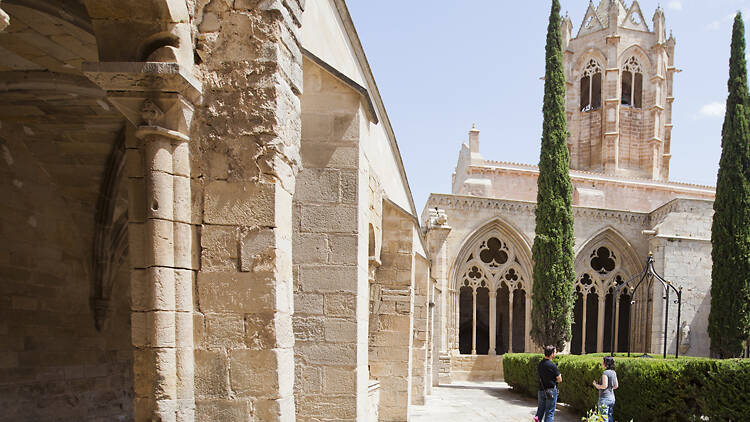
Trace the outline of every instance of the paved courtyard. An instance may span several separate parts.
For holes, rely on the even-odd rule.
[[[410,422],[526,422],[532,421],[536,410],[536,401],[512,391],[509,385],[503,382],[494,382],[472,383],[465,382],[435,387],[432,395],[426,397],[426,406],[412,406],[410,412]],[[580,421],[580,417],[575,416],[572,412],[558,407],[555,417],[555,422],[569,422]]]

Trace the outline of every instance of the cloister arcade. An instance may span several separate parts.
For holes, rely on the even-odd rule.
[[[532,272],[531,249],[525,238],[497,219],[467,238],[454,264],[454,277],[449,306],[453,314],[448,323],[450,347],[453,352],[462,355],[500,355],[510,352],[535,351],[535,346],[530,337],[532,298]],[[627,294],[622,294],[617,302],[613,305],[613,289],[626,281],[641,268],[638,258],[629,243],[613,229],[606,229],[585,242],[576,252],[575,269],[575,300],[570,353],[579,354],[611,351],[611,335],[615,335],[615,348],[618,352],[627,350],[631,324],[647,326],[644,322],[648,293],[640,300],[635,301]],[[644,330],[636,330],[631,342],[641,346],[648,336]],[[612,305],[615,306],[615,329],[612,333]]]

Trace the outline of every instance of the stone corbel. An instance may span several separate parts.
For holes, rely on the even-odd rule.
[[[201,84],[181,64],[174,62],[95,62],[83,64],[83,71],[86,76],[101,88],[107,92],[109,101],[135,126],[147,131],[157,132],[172,138],[188,138],[195,105],[201,102]]]

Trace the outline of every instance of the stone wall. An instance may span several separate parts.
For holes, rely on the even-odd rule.
[[[101,330],[96,330],[93,301],[94,293],[90,254],[94,231],[94,210],[87,198],[96,198],[97,185],[87,180],[75,187],[50,177],[50,171],[35,157],[25,139],[29,133],[20,125],[2,121],[0,128],[0,194],[4,199],[0,207],[0,295],[0,405],[3,409],[0,420],[17,421],[56,420],[63,421],[128,420],[132,418],[133,383],[129,309],[130,295],[127,265],[112,267],[112,297]],[[85,171],[85,166],[60,153],[56,169],[65,168],[72,173]],[[86,194],[77,200],[65,195],[73,190]]]
[[[303,3],[297,0],[272,2],[200,2],[194,16],[198,31],[196,53],[201,60],[198,69],[203,78],[203,105],[197,110],[192,136],[195,140],[192,158],[202,177],[195,195],[202,199],[201,269],[197,278],[196,353],[196,421],[292,421],[295,417],[293,394],[294,364],[292,321],[292,196],[295,191],[295,175],[299,166],[299,149],[301,126],[302,59],[298,41]]]
[[[367,293],[368,195],[359,191],[363,188],[366,193],[369,179],[357,170],[361,167],[359,142],[360,112],[359,94],[310,61],[305,60],[304,84],[305,92],[302,98],[302,145],[301,150],[303,169],[298,175],[294,200],[294,227],[293,256],[295,279],[295,312],[294,319],[296,372],[295,383],[296,421],[316,421],[329,418],[343,421],[365,420],[368,409],[368,382],[366,351]]]
[[[418,256],[415,261],[414,296],[412,355],[412,377],[411,404],[424,405],[428,382],[428,341],[429,337],[430,293],[431,286],[429,274],[429,261]]]
[[[413,221],[401,210],[386,202],[383,207],[383,232],[381,256],[382,264],[376,271],[375,286],[379,303],[375,305],[377,325],[371,328],[369,334],[369,361],[371,377],[381,382],[379,416],[381,421],[406,421],[412,386],[412,363],[414,292],[415,267],[413,249]]]
[[[708,335],[708,317],[710,310],[711,267],[712,269],[710,233],[713,215],[713,203],[709,201],[685,200],[676,200],[655,211],[652,215],[652,222],[655,232],[649,243],[650,250],[654,253],[655,269],[677,288],[682,288],[683,296],[680,329],[680,354],[692,356],[710,356],[710,339]],[[654,303],[651,344],[651,352],[656,354],[663,353],[664,313],[663,291],[658,284],[653,291]],[[677,341],[677,306],[673,303],[669,310],[667,353],[675,353]],[[670,292],[670,301],[676,301],[675,292]]]

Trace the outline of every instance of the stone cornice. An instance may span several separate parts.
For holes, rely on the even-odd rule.
[[[678,212],[692,212],[692,208],[699,206],[707,207],[713,209],[713,201],[704,199],[682,198],[676,198],[669,202],[652,211],[649,216],[649,221],[651,225],[653,225],[662,220],[667,214]]]
[[[625,186],[643,187],[667,190],[679,190],[702,194],[715,194],[715,187],[713,186],[695,184],[673,181],[662,181],[644,178],[630,177],[622,177],[581,170],[571,170],[570,174],[572,181],[592,181],[615,184]],[[513,172],[529,174],[538,174],[538,166],[529,164],[496,161],[486,160],[484,165],[473,165],[469,167],[469,172],[482,173],[500,173],[509,171]]]
[[[534,216],[536,206],[534,202],[508,200],[448,194],[431,194],[427,201],[426,208],[439,207],[448,210],[497,210],[504,215],[511,215]],[[573,206],[573,217],[585,217],[610,221],[615,220],[621,223],[643,225],[648,222],[649,214],[645,213]],[[448,211],[448,218],[452,215]]]

